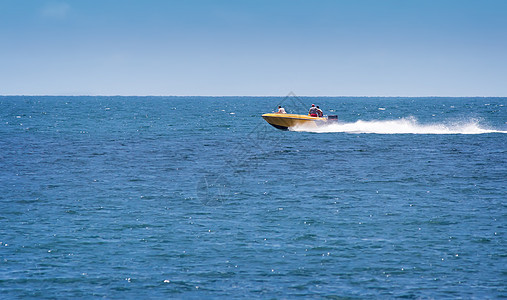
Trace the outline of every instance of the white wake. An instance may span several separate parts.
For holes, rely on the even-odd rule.
[[[411,117],[394,120],[381,120],[365,121],[361,120],[351,123],[338,122],[316,127],[299,126],[290,128],[290,130],[295,131],[326,133],[333,132],[356,133],[391,134],[474,134],[497,133],[507,133],[507,131],[503,131],[485,127],[480,124],[478,120],[472,119],[462,122],[452,122],[425,124],[420,124],[416,118]]]

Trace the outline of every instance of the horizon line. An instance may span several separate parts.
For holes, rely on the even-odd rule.
[[[224,98],[229,97],[275,97],[279,98],[288,97],[310,97],[333,98],[347,97],[350,98],[507,98],[507,96],[452,96],[430,95],[418,96],[396,95],[383,96],[377,95],[374,96],[368,95],[299,95],[292,92],[284,96],[278,95],[132,95],[110,94],[111,95],[103,94],[74,94],[70,95],[60,94],[10,94],[0,95],[0,97],[212,97],[216,98],[220,97]]]

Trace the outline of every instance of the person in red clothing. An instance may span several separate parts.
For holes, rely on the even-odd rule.
[[[309,111],[309,115],[313,117],[317,117],[318,115],[318,111],[314,104],[313,103]]]

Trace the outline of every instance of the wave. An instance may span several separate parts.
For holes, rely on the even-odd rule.
[[[298,131],[324,133],[336,132],[353,133],[395,134],[474,134],[497,133],[507,133],[507,131],[503,131],[484,127],[480,124],[478,120],[473,119],[463,122],[436,123],[430,124],[422,124],[414,117],[408,117],[395,120],[379,120],[365,121],[361,120],[351,123],[345,123],[339,122],[316,127],[299,126],[290,128],[293,131]]]

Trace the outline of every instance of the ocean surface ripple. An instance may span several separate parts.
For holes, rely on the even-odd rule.
[[[196,298],[211,299],[234,298],[500,298],[507,297],[506,205],[507,185],[507,98],[385,98],[225,97],[47,97],[1,96],[0,105],[0,294],[4,298]],[[298,128],[282,132],[265,123],[260,116],[281,104],[291,113],[305,113],[312,102],[321,106],[327,114],[338,114],[340,123],[315,130]]]

